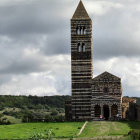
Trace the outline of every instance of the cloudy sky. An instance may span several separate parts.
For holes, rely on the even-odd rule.
[[[0,0],[0,94],[20,95],[36,95],[40,96],[49,95],[71,95],[71,77],[70,38],[70,20],[80,0]],[[105,71],[111,72],[122,79],[123,95],[132,96],[140,96],[140,1],[138,0],[82,0],[93,22],[93,55],[94,77]]]

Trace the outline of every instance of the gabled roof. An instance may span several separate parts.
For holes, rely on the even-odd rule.
[[[73,19],[90,19],[90,18],[81,0],[80,0],[79,4],[72,18]]]
[[[107,79],[113,81],[111,80],[115,81],[119,81],[122,80],[118,77],[110,73],[105,71],[105,72],[101,74],[94,78],[93,77],[93,81],[95,81],[102,80],[100,81]]]

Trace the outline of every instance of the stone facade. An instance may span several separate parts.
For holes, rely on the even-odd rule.
[[[121,109],[122,97],[122,92],[121,83],[121,79],[107,72],[105,72],[100,75],[94,78],[93,77],[92,84],[92,91],[91,108],[91,116],[92,120],[98,120],[100,115],[106,120],[119,114],[120,118],[122,115]]]
[[[68,110],[67,107],[70,108],[70,104],[66,104],[66,117],[68,115],[70,119],[70,114],[72,115],[71,119],[74,121],[93,120],[99,119],[99,116],[102,115],[106,120],[113,116],[119,114],[121,118],[121,102],[122,96],[121,83],[121,79],[107,72],[105,72],[97,77],[93,78],[93,65],[92,58],[93,60],[92,54],[93,50],[92,35],[92,22],[81,0],[71,20],[71,64],[72,90],[71,111]]]

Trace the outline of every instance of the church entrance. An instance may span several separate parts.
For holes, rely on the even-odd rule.
[[[109,106],[108,105],[104,105],[103,108],[104,116],[105,120],[108,120],[109,118]]]

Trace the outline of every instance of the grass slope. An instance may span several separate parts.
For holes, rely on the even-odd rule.
[[[26,123],[10,125],[0,125],[0,139],[21,139],[28,138],[33,135],[34,132],[42,132],[45,130],[52,129],[55,134],[55,137],[59,138],[63,138],[64,137],[69,138],[76,135],[80,130],[79,128],[81,128],[84,123],[82,122],[66,122],[62,123]],[[84,138],[89,137],[108,136],[116,136],[127,135],[130,130],[135,129],[140,129],[140,122],[115,122],[99,121],[95,121],[93,122],[88,122],[88,123],[81,135],[78,137],[82,137]]]
[[[52,129],[55,134],[55,137],[71,137],[75,135],[79,132],[79,127],[82,127],[83,123],[84,122],[67,122],[63,123],[25,123],[21,124],[7,125],[0,125],[0,139],[13,139],[28,138],[33,135],[34,132],[43,132],[45,130]]]
[[[93,122],[89,122],[80,136],[81,137],[91,137],[106,136],[116,136],[127,135],[130,130],[135,129],[140,129],[140,122],[114,122],[100,121],[97,121]]]

